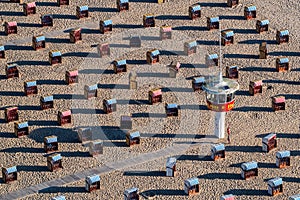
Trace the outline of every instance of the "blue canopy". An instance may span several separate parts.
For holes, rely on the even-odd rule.
[[[51,54],[52,58],[53,57],[61,56],[61,52],[59,51],[52,51]]]
[[[155,50],[151,52],[151,56],[156,56],[160,54],[159,50]]]
[[[19,66],[15,63],[12,64],[8,65],[7,64],[7,69],[17,67]]]
[[[225,148],[224,144],[215,144],[217,145],[213,145],[212,148],[214,152],[216,152],[225,150]]]
[[[104,26],[112,25],[112,20],[106,20],[104,21],[103,22]]]
[[[219,17],[211,17],[210,20],[211,23],[219,22]]]
[[[4,51],[5,50],[4,45],[0,45],[0,51]]]
[[[140,135],[139,131],[134,131],[136,132],[131,132],[130,135],[130,139],[136,138],[140,137]]]
[[[86,177],[86,181],[90,184],[92,184],[100,181],[100,176],[98,175],[91,175],[93,176],[88,176]]]
[[[61,154],[57,154],[53,156],[52,159],[54,162],[55,162],[62,159]]]
[[[52,200],[66,200],[65,197],[66,196],[59,196],[52,198]]]
[[[205,81],[205,77],[197,77],[199,78],[194,78],[193,81],[195,83],[204,83]]]
[[[146,19],[150,18],[154,18],[154,16],[152,15],[145,15]]]
[[[189,178],[191,179],[186,179],[185,182],[186,183],[190,186],[198,185],[199,183],[199,179],[197,178]]]
[[[26,87],[29,87],[36,86],[36,81],[27,81],[29,82],[24,82],[26,83]]]
[[[283,30],[281,31],[280,32],[280,36],[284,36],[289,35],[289,31],[287,30]]]
[[[89,91],[97,90],[98,89],[98,85],[96,84],[92,85],[91,85],[87,87]]]
[[[49,96],[42,97],[42,101],[45,102],[49,102],[53,101],[53,96],[51,95]]]
[[[41,16],[43,17],[41,18],[44,18],[49,17],[53,19],[53,15],[51,14],[46,14]]]
[[[46,139],[46,143],[53,143],[57,142],[57,137],[47,137]]]
[[[28,127],[28,122],[19,122],[21,123],[17,123],[18,130],[19,129],[20,129]]]
[[[209,57],[208,58],[212,60],[213,59],[217,59],[218,57],[218,55],[216,54],[211,54],[207,56]]]
[[[45,36],[37,36],[36,38],[36,42],[45,41]]]
[[[126,60],[120,60],[115,62],[117,62],[117,65],[126,65]]]
[[[167,159],[166,166],[168,168],[172,168],[175,164],[176,166],[176,162],[178,160],[174,157],[170,157]]]
[[[283,184],[282,178],[277,177],[277,178],[272,179],[268,181],[268,185],[273,186],[271,187],[275,187]]]
[[[290,62],[289,61],[289,60],[286,56],[285,58],[279,58],[279,63],[281,64]]]
[[[14,167],[6,168],[6,170],[8,174],[12,173],[17,172],[17,170],[16,166],[12,166]]]
[[[228,198],[236,197],[232,194],[227,194],[229,195],[225,195],[221,196],[221,200],[226,200]]]
[[[289,200],[300,200],[300,194],[295,195],[291,196],[290,195]]]
[[[256,6],[249,6],[244,9],[249,12],[256,11]]]
[[[134,193],[138,192],[138,188],[129,188],[131,189],[127,189],[124,191],[124,195],[127,197],[130,196],[128,195]]]
[[[201,6],[199,5],[193,5],[192,10],[194,12],[201,10]]]
[[[128,3],[130,1],[126,0],[120,0],[120,3]]]
[[[267,20],[262,20],[260,23],[261,26],[264,26],[269,24],[269,20],[265,19]]]
[[[258,166],[257,162],[253,161],[251,162],[243,163],[241,166],[242,169],[247,171],[250,170],[258,168]]]
[[[177,108],[178,107],[177,104],[167,104],[167,109]]]
[[[188,45],[189,48],[197,46],[197,42],[195,41],[191,41],[193,42],[189,42]]]
[[[226,32],[225,33],[225,37],[230,37],[234,36],[234,32],[232,31],[228,31]]]
[[[291,157],[290,156],[290,151],[280,151],[276,153],[276,157],[279,158]]]
[[[109,99],[111,100],[107,100],[107,102],[109,105],[116,104],[117,103],[116,99]]]
[[[79,9],[81,11],[87,11],[88,10],[88,6],[80,6]]]

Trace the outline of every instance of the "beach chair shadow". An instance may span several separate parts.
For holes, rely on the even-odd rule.
[[[37,191],[39,192],[37,193],[85,193],[87,192],[84,187],[80,187],[72,186],[74,187],[68,186],[70,187],[56,186],[52,186],[47,188]]]
[[[125,176],[157,176],[155,177],[159,176],[163,177],[166,176],[166,172],[164,171],[126,171],[122,174]]]
[[[227,191],[223,194],[232,194],[238,196],[246,195],[247,196],[268,196],[268,194],[267,190],[263,190],[251,189],[231,189]]]
[[[162,20],[190,20],[188,16],[182,15],[158,15],[160,16],[156,16],[155,19]]]
[[[59,144],[60,143],[78,143],[78,134],[77,132],[70,129],[65,128],[49,127],[45,127],[41,128],[37,128],[31,131],[28,137],[39,143],[43,143],[44,141],[44,137],[54,135],[58,137]],[[57,126],[57,121],[56,124]]]

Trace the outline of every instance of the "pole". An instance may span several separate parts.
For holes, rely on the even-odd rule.
[[[219,74],[218,72],[219,78],[219,82],[220,84],[223,80],[222,79],[222,66],[221,68],[222,61],[222,57],[221,42],[221,37],[222,39],[221,30],[221,24],[219,21]]]

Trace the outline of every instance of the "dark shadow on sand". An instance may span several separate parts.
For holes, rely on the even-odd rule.
[[[40,6],[51,7],[56,7],[59,5],[55,2],[36,2],[36,6]]]
[[[98,88],[101,89],[129,89],[129,85],[123,84],[98,84]]]
[[[110,69],[104,69],[106,70],[98,69],[83,69],[79,71],[79,73],[88,74],[114,74],[114,70]]]
[[[150,138],[150,137],[157,138],[178,138],[193,139],[197,139],[206,138],[207,136],[208,135],[192,134],[184,134],[176,133],[178,134],[168,133],[140,133],[141,137]]]
[[[47,79],[49,80],[37,80],[37,84],[40,85],[66,85],[66,82],[63,80],[53,80]]]
[[[193,89],[191,88],[181,88],[169,87],[165,88],[167,87],[164,87],[160,89],[162,90],[160,91],[165,92],[193,92]]]
[[[147,100],[141,100],[143,99],[139,100],[135,100],[129,99],[131,100],[123,99],[118,99],[117,102],[117,104],[126,105],[149,105],[149,101]]]
[[[0,96],[25,96],[25,93],[24,92],[14,91],[0,91]]]
[[[44,137],[53,135],[57,136],[59,143],[77,143],[78,141],[78,136],[77,132],[70,129],[65,128],[51,127],[47,127],[43,128],[37,128],[31,131],[28,137],[39,143],[43,143],[44,141]],[[57,126],[57,121],[56,124]]]
[[[273,83],[284,84],[299,85],[300,85],[300,79],[299,81],[295,81],[283,80],[263,80],[263,83]]]
[[[156,16],[155,19],[162,20],[190,20],[190,18],[186,15],[187,16],[183,15],[158,15],[160,16]]]
[[[123,29],[121,28],[126,29],[136,29],[144,27],[142,25],[128,24],[116,24],[112,26],[114,27],[112,28],[120,28]]]
[[[240,174],[232,173],[210,173],[206,174],[198,176],[199,179],[216,179],[233,180],[240,180],[242,179]]]
[[[245,20],[244,16],[230,15],[220,15],[219,18],[221,20]]]
[[[164,171],[126,171],[122,174],[125,176],[157,176],[155,177],[159,176],[163,177],[166,176],[166,172]]]
[[[206,31],[207,29],[206,27],[196,26],[176,26],[178,27],[173,27],[172,30],[183,31]]]
[[[71,110],[73,115],[74,114],[105,114],[103,110],[101,109],[96,109],[80,108],[72,108]]]
[[[18,171],[22,171],[29,172],[27,171],[38,172],[46,172],[50,170],[46,167],[48,166],[32,166],[22,165],[18,165],[17,168]]]
[[[235,95],[242,96],[250,96],[249,91],[245,90],[239,90],[235,92]]]
[[[90,152],[82,152],[79,151],[75,152],[58,152],[60,153],[62,157],[91,157],[89,153]]]
[[[26,147],[12,147],[10,148],[2,149],[0,152],[13,153],[23,152],[24,153],[44,153],[44,149],[42,148]]]
[[[56,99],[69,99],[67,100],[74,99],[83,99],[81,100],[85,99],[84,95],[74,94],[53,94],[53,98]]]
[[[227,191],[223,194],[232,194],[238,196],[246,195],[247,196],[268,196],[268,194],[267,190],[263,190],[247,189],[232,189]]]
[[[225,147],[226,151],[231,152],[229,151],[240,152],[258,152],[263,153],[262,151],[262,147],[260,146],[227,146]]]
[[[165,118],[166,116],[166,114],[164,113],[132,113],[132,118]]]
[[[242,44],[261,44],[263,42],[267,42],[267,44],[277,44],[275,40],[260,40],[250,39],[248,40],[240,41],[237,43]]]
[[[290,56],[294,56],[298,57],[300,56],[300,52],[294,52],[280,51],[276,51],[268,53],[268,55],[275,56],[285,56],[289,57]]]
[[[138,65],[143,65],[147,64],[147,61],[145,60],[138,60],[128,59],[130,60],[126,60],[127,64]]]
[[[24,13],[23,12],[9,11],[0,11],[0,16],[24,16]]]
[[[211,157],[209,156],[192,155],[191,155],[180,155],[177,159],[177,160],[181,160],[185,161],[186,160],[201,161],[212,161]]]
[[[42,25],[37,23],[17,23],[18,26],[23,27],[32,27],[37,28],[42,27]]]
[[[238,69],[241,71],[254,72],[256,71],[261,72],[276,72],[276,68],[274,67],[244,67],[246,68],[242,68]]]
[[[258,55],[243,54],[224,54],[224,58],[228,58],[241,59],[257,59],[259,58]]]
[[[68,186],[70,187],[56,186],[51,186],[53,187],[46,188],[38,191],[38,193],[85,193],[87,192],[83,186],[81,187],[73,186],[75,187]]]
[[[203,7],[227,7],[227,4],[225,3],[217,3],[203,2],[199,2],[202,8]]]
[[[51,43],[70,43],[70,39],[64,38],[47,38],[45,39],[47,44],[48,42]]]
[[[233,111],[248,112],[273,112],[273,109],[270,107],[254,107],[248,106],[245,106],[241,107],[237,107],[233,108]]]
[[[66,19],[77,20],[77,18],[75,14],[74,15],[66,14],[53,14],[53,19]]]
[[[33,50],[32,46],[24,46],[10,45],[5,45],[5,49],[8,50],[12,50],[16,51],[20,50],[29,51],[33,51]]]
[[[156,195],[167,196],[186,196],[185,192],[183,191],[185,190],[173,189],[158,189],[154,190],[151,190],[143,191],[143,193],[152,193]]]
[[[300,134],[294,133],[276,133],[276,137],[279,138],[283,138],[296,139],[300,139]],[[265,133],[263,134],[259,134],[254,137],[258,138],[262,138],[272,133]]]
[[[19,66],[26,65],[42,66],[50,66],[50,63],[47,61],[34,61],[24,60],[22,61],[16,61],[15,63],[19,65]]]
[[[89,12],[102,12],[100,13],[107,12],[118,12],[117,8],[112,8],[98,7],[89,7]]]
[[[26,105],[18,105],[18,109],[21,110],[37,110],[35,111],[40,110],[41,110],[41,107],[40,106]]]
[[[156,77],[160,78],[158,77],[165,78],[170,78],[169,75],[169,73],[164,73],[154,72],[156,73],[148,72],[141,72],[136,74],[138,75],[136,76],[141,77]]]

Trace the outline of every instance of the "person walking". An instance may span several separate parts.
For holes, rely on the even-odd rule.
[[[227,133],[228,137],[227,138],[228,144],[230,144],[230,137],[231,131],[229,125],[227,128]]]

